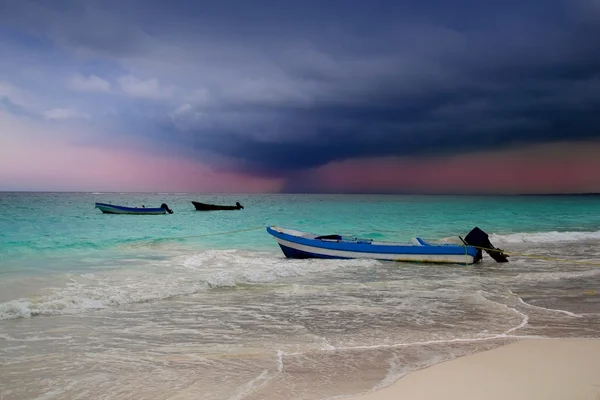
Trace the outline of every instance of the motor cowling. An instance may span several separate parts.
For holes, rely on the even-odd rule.
[[[493,245],[490,241],[488,234],[479,228],[475,226],[464,239],[461,238],[466,244],[478,248],[478,254],[475,258],[477,263],[482,257],[482,250],[487,252],[486,253],[496,261],[500,263],[508,262],[508,256],[502,249],[496,248]]]

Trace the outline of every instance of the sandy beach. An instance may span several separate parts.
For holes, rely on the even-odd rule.
[[[349,398],[353,400],[385,400],[408,399],[412,400],[469,399],[578,400],[600,400],[600,339],[567,339],[531,340],[527,339],[492,350],[474,354],[446,362],[409,374],[390,386],[379,391]]]

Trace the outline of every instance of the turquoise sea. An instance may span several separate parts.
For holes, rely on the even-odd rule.
[[[384,387],[411,371],[458,356],[499,346],[522,337],[600,337],[600,196],[446,196],[241,194],[231,195],[180,193],[0,193],[0,348],[0,399],[331,399]],[[477,266],[412,264],[359,260],[286,260],[274,240],[264,231],[267,224],[324,234],[338,233],[384,240],[407,241],[416,237],[453,243],[477,225],[489,234],[493,244],[513,253],[508,264],[497,264],[487,256]],[[155,216],[107,215],[94,208],[95,202],[154,207],[166,202],[175,213]],[[195,212],[190,200],[221,204],[243,203],[244,211]]]

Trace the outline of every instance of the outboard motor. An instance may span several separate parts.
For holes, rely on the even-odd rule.
[[[473,246],[478,248],[478,252],[475,258],[474,262],[479,262],[482,258],[482,250],[485,250],[487,254],[491,256],[494,260],[500,263],[508,262],[508,255],[504,253],[502,249],[496,248],[493,246],[489,240],[488,234],[483,231],[480,228],[476,227],[463,239],[459,238],[467,245]]]
[[[168,206],[166,203],[162,203],[160,208],[161,208],[168,212],[166,213],[172,214],[173,212]]]
[[[236,202],[237,209],[240,210],[238,209],[243,209],[244,207],[238,202]]]

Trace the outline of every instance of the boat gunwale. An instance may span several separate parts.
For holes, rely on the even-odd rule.
[[[156,207],[151,208],[131,207],[122,206],[105,203],[100,203],[96,202],[94,206],[104,212],[101,207],[122,211],[126,211],[132,213],[141,214],[145,214],[158,213],[163,214],[167,212],[164,208],[154,208]]]
[[[325,240],[317,239],[318,236],[305,232],[292,230],[301,234],[308,234],[315,237],[304,237],[291,234],[286,232],[285,228],[281,228],[273,226],[268,226],[266,232],[277,238],[302,245],[330,250],[347,251],[365,253],[400,254],[446,255],[464,255],[475,256],[479,250],[474,247],[456,244],[426,244],[426,245],[407,243],[385,242],[345,241]]]
[[[223,205],[208,203],[201,202],[192,200],[191,202],[196,210],[197,211],[231,211],[240,210],[245,207],[238,207],[237,204],[232,206],[233,205]]]

